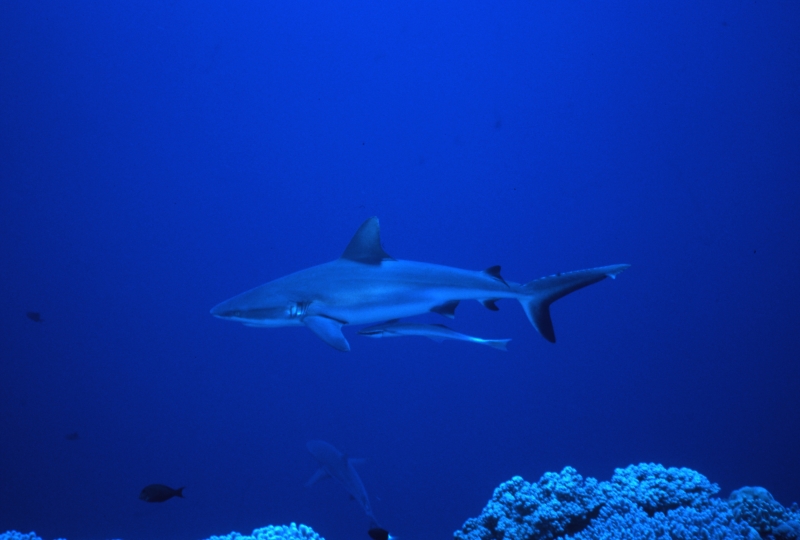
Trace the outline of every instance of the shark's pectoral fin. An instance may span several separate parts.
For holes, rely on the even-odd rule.
[[[306,487],[308,487],[323,479],[330,478],[330,476],[327,471],[323,468],[319,468],[309,479],[306,483]]]
[[[303,323],[320,338],[325,342],[336,349],[345,352],[350,350],[349,344],[341,330],[343,323],[339,321],[323,316],[308,316],[303,319]]]
[[[445,303],[441,305],[433,307],[430,311],[442,315],[451,319],[455,317],[455,310],[459,304],[460,300],[454,300]]]
[[[330,476],[324,468],[321,468],[316,471],[306,483],[305,486],[308,487],[312,485],[318,481],[324,478],[328,478]]]
[[[341,257],[341,258],[365,264],[380,265],[383,260],[394,260],[391,256],[386,253],[381,246],[379,222],[377,217],[371,217],[362,224],[351,240]]]

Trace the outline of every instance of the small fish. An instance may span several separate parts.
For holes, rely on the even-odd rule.
[[[144,501],[154,503],[166,501],[173,497],[177,497],[184,498],[182,492],[185,487],[181,487],[176,490],[164,485],[157,484],[153,484],[145,487],[140,493],[139,498]]]
[[[362,329],[357,333],[373,338],[417,335],[427,337],[435,341],[440,342],[446,339],[450,339],[470,342],[489,346],[503,351],[507,351],[507,344],[511,339],[484,339],[459,333],[441,324],[400,323],[400,322],[391,321],[388,323],[377,325]]]
[[[376,526],[369,529],[368,533],[370,537],[374,540],[389,540],[396,537],[392,537],[386,529]]]
[[[75,441],[80,439],[79,434],[78,432],[75,432],[65,435],[65,439],[71,441]]]
[[[43,322],[43,320],[39,312],[35,312],[31,311],[26,314],[29,319],[35,322],[39,323]]]

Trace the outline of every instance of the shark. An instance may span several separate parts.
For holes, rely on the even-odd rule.
[[[333,261],[301,270],[269,282],[220,303],[210,311],[213,316],[260,328],[304,326],[329,345],[340,351],[350,351],[350,346],[342,331],[345,325],[373,324],[433,312],[452,318],[459,303],[466,300],[477,300],[490,310],[498,311],[496,302],[502,299],[518,300],[532,325],[547,340],[554,343],[556,339],[549,309],[553,302],[573,292],[608,278],[614,278],[631,265],[619,264],[550,275],[523,284],[508,281],[502,277],[499,266],[493,266],[481,272],[429,263],[395,259],[383,250],[378,217],[369,217],[359,228],[340,257]]]
[[[397,321],[390,321],[385,324],[371,326],[359,330],[357,334],[375,338],[403,336],[423,336],[437,342],[449,339],[463,341],[490,346],[499,350],[507,351],[507,345],[510,339],[487,339],[466,335],[453,330],[444,325],[438,324],[405,323]]]
[[[363,484],[353,465],[357,460],[350,458],[325,441],[314,440],[307,443],[308,450],[320,464],[320,468],[315,472],[306,484],[307,488],[321,479],[331,477],[339,482],[351,496],[355,500],[361,505],[373,525],[378,526],[367,494]]]

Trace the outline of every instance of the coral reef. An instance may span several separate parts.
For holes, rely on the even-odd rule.
[[[312,529],[312,528],[302,524],[291,523],[289,526],[269,526],[254,530],[251,535],[245,535],[235,532],[222,536],[212,536],[205,540],[325,540]],[[0,540],[42,540],[33,532],[25,534],[14,531],[10,531],[0,534]]]
[[[251,535],[245,535],[235,532],[222,536],[212,536],[205,540],[325,540],[310,527],[302,524],[291,523],[289,526],[268,526],[263,528],[255,529]]]
[[[42,540],[40,537],[36,536],[35,532],[31,532],[26,534],[15,531],[7,531],[7,532],[0,534],[0,540]]]
[[[786,510],[764,488],[743,488],[732,493],[727,501],[716,496],[720,488],[698,472],[685,468],[667,468],[657,464],[639,464],[616,470],[610,481],[600,482],[592,478],[583,478],[573,467],[566,467],[559,473],[547,473],[536,483],[530,483],[517,476],[499,486],[479,517],[467,520],[461,530],[455,532],[455,540],[600,540],[613,539],[692,540],[800,540],[800,514],[795,507]]]

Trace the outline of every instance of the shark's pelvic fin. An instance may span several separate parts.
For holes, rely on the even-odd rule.
[[[441,305],[433,307],[430,311],[442,315],[451,319],[455,317],[455,310],[461,301],[458,300],[454,300],[445,303]]]
[[[555,336],[549,309],[550,305],[555,301],[570,293],[609,277],[614,277],[631,266],[626,264],[621,264],[552,275],[532,281],[522,286],[521,291],[522,295],[519,299],[530,321],[544,338],[555,344]]]
[[[339,321],[323,316],[308,316],[303,319],[303,323],[327,344],[340,351],[347,352],[351,349],[341,330],[343,323]]]
[[[378,265],[384,260],[396,260],[383,250],[380,239],[380,230],[378,218],[373,216],[365,221],[359,228],[351,240],[341,257],[341,258],[365,264]]]

